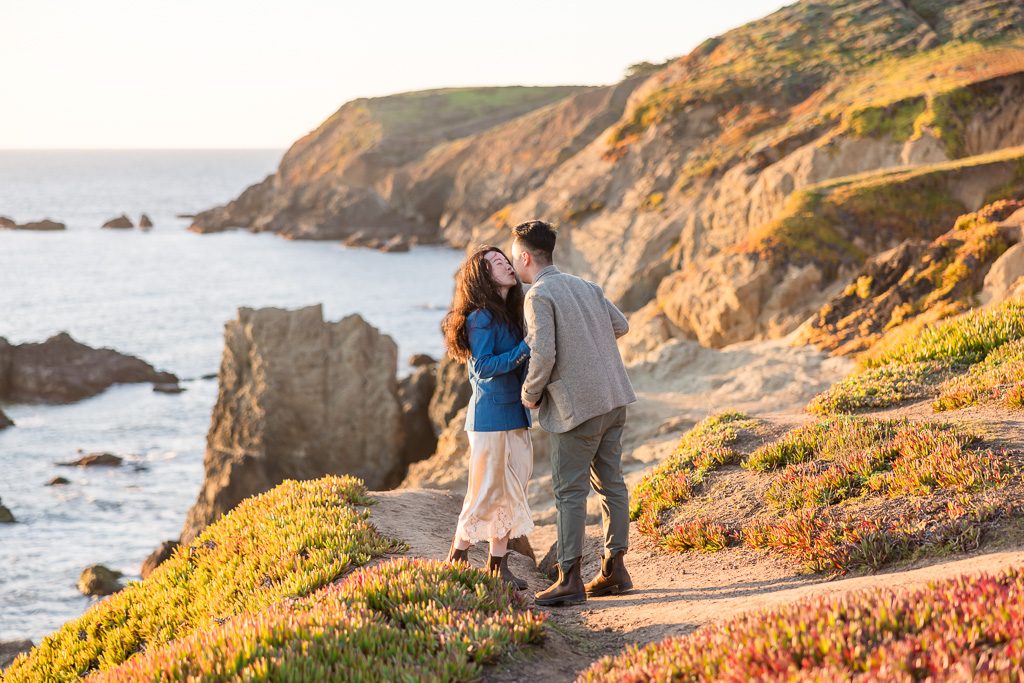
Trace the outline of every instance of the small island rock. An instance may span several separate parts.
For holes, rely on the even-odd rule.
[[[126,215],[122,214],[121,216],[110,220],[103,224],[102,228],[123,229],[130,229],[134,227],[133,223]]]
[[[84,569],[77,584],[77,588],[85,595],[96,596],[103,596],[110,595],[124,588],[118,580],[124,574],[109,569],[101,565],[93,565]]]
[[[15,518],[9,509],[2,504],[2,501],[0,501],[0,524],[12,524],[16,522]]]
[[[47,219],[42,221],[27,223],[18,225],[13,229],[35,231],[55,231],[66,230],[66,225],[64,224]]]
[[[148,228],[153,227],[153,222],[147,214],[142,214],[139,223],[139,228]]]
[[[15,423],[0,410],[0,430],[14,425]]]
[[[73,461],[61,463],[57,464],[61,466],[75,466],[79,467],[100,466],[120,466],[124,459],[109,453],[93,453]]]

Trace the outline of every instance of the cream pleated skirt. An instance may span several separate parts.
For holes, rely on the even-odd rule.
[[[514,538],[528,534],[534,526],[527,498],[527,485],[532,474],[533,458],[533,445],[528,429],[487,432],[467,432],[470,449],[467,492],[456,530],[456,538],[473,543],[492,538],[500,539],[507,535]]]

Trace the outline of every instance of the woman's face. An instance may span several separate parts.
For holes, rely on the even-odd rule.
[[[488,263],[491,280],[500,287],[511,287],[518,284],[515,272],[511,264],[500,252],[494,251],[490,251],[485,254],[485,258]]]

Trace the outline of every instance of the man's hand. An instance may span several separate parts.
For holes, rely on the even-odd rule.
[[[523,398],[522,401],[523,406],[529,409],[535,409],[539,406],[539,402],[535,403],[530,403],[527,399]]]

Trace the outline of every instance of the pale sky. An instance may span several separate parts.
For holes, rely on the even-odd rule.
[[[790,4],[776,0],[654,0],[650,2],[526,0],[500,3],[462,0],[366,2],[305,0],[0,0],[0,148],[286,148],[351,99],[442,87],[502,85],[610,84],[619,81],[628,65],[641,61],[658,62],[685,54],[704,40]]]

